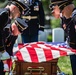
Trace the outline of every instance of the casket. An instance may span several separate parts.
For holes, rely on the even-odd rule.
[[[22,62],[16,61],[15,70],[15,75],[57,75],[57,65],[58,59],[55,59],[50,61],[38,63],[34,63]]]
[[[76,54],[76,50],[66,47],[66,45],[64,46],[63,42],[61,45],[61,42],[59,46],[59,44],[57,45],[51,44],[47,44],[43,42],[33,42],[35,43],[21,44],[17,44],[19,45],[12,50],[15,51],[16,51],[14,55],[15,56],[17,57],[17,61],[14,63],[16,63],[14,75],[57,75],[57,65],[58,59],[59,57],[69,55]]]

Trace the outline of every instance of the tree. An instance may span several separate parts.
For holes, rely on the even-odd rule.
[[[2,8],[6,6],[8,1],[9,0],[0,0],[0,8]]]
[[[49,8],[50,1],[48,0],[42,0],[44,10],[45,14],[45,23],[46,25],[50,25],[51,24],[50,21],[51,12]],[[51,29],[51,26],[50,27]]]
[[[5,2],[5,0],[0,0],[0,2]]]

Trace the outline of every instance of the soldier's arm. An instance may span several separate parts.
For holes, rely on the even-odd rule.
[[[5,50],[5,49],[4,45],[5,46],[4,44],[2,32],[0,30],[0,52]]]
[[[5,8],[1,9],[0,10],[0,29],[2,30],[7,24],[9,17],[9,9]]]
[[[75,9],[72,14],[72,18],[74,25],[75,31],[76,33],[76,9]]]
[[[43,6],[41,2],[39,2],[39,20],[40,24],[39,29],[43,31],[44,31],[44,29],[45,17]]]

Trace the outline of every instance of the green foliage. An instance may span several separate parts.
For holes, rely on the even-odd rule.
[[[51,1],[47,0],[42,0],[44,10],[45,14],[49,14],[50,11],[49,6],[49,2]]]
[[[60,19],[54,19],[56,18],[52,19],[51,20],[51,28],[61,27],[60,26]]]
[[[76,0],[73,0],[74,5],[76,6]]]
[[[4,8],[7,4],[8,0],[4,0],[0,1],[0,8]]]
[[[0,2],[5,2],[5,0],[0,0]]]
[[[48,43],[49,42],[52,42],[52,35],[50,33],[47,38]]]

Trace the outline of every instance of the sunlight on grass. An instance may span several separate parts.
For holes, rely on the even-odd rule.
[[[58,61],[58,65],[62,72],[64,72],[66,74],[72,75],[71,67],[70,60],[69,56],[64,56],[66,57],[60,57]]]

